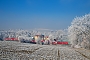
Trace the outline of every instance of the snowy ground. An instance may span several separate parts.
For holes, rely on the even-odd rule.
[[[0,60],[90,60],[90,50],[80,49],[73,49],[69,47],[64,47],[66,46],[63,47],[59,45],[55,46],[57,45],[38,45],[36,44],[22,43],[10,41],[0,41]]]

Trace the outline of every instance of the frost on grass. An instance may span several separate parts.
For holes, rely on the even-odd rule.
[[[89,55],[90,57],[90,51],[85,50],[81,50],[77,49],[76,50],[68,47],[64,47],[57,45],[44,45],[32,44],[28,44],[16,42],[6,41],[0,41],[0,60],[90,60]],[[85,52],[86,51],[88,52]]]
[[[74,19],[71,24],[71,25],[68,29],[68,30],[69,36],[68,34],[69,38],[69,39],[72,45],[72,47],[80,48],[81,47],[86,49],[90,49],[90,14],[86,14],[85,16],[79,17],[74,18]]]

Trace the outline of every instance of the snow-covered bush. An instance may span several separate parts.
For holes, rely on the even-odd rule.
[[[69,38],[69,39],[72,45],[72,47],[80,47],[88,49],[90,49],[90,14],[86,14],[85,16],[79,17],[74,18],[74,19],[71,24],[71,25],[68,29],[68,30],[69,36],[68,34]]]

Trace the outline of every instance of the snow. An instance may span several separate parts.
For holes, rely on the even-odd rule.
[[[27,43],[29,44],[24,43],[9,41],[0,41],[0,60],[46,60],[44,59],[51,60],[90,60],[90,51],[89,51],[90,49],[90,14],[86,14],[86,15],[79,17],[75,17],[71,23],[71,27],[70,25],[68,29],[68,33],[67,34],[67,29],[65,30],[54,30],[56,31],[52,30],[44,29],[26,30],[7,30],[9,31],[0,30],[0,39],[15,37],[19,39],[32,40],[32,36],[33,37],[36,35],[45,35],[47,37],[48,35],[48,39],[53,41],[54,39],[63,40],[67,40],[69,39],[68,43],[70,40],[71,47],[72,47],[74,48],[66,47],[67,46],[62,47],[61,45],[57,46],[59,45],[45,45],[31,44]],[[85,50],[88,49],[89,49],[89,50]],[[75,49],[76,48],[78,49]]]
[[[44,29],[38,30],[39,29],[35,30],[10,30],[4,31],[0,31],[0,38],[13,37],[19,38],[20,36],[20,38],[25,37],[26,40],[28,36],[29,37],[34,37],[36,35],[44,35],[50,37],[48,38],[52,40],[57,38],[60,39],[67,39],[67,34],[66,30],[42,30]],[[29,38],[28,37],[28,39],[29,39]]]
[[[54,45],[45,45],[31,44],[22,43],[10,41],[0,41],[0,60],[47,60],[45,59],[50,60],[90,60],[89,56],[90,58],[90,51],[89,50],[81,49],[74,49],[67,46],[66,48],[66,46]]]
[[[81,47],[86,49],[90,49],[90,14],[86,14],[86,15],[79,17],[74,18],[74,19],[71,23],[71,25],[68,29],[68,35],[69,33],[68,37],[69,35],[69,39],[72,45],[72,47],[77,47],[77,48]]]

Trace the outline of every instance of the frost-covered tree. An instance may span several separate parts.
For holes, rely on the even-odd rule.
[[[90,49],[90,14],[87,14],[81,17],[78,17],[74,18],[74,19],[71,24],[71,25],[68,29],[68,30],[69,36],[68,34],[69,38],[69,39],[72,45],[70,46],[75,47],[80,48],[80,47],[88,49]]]

